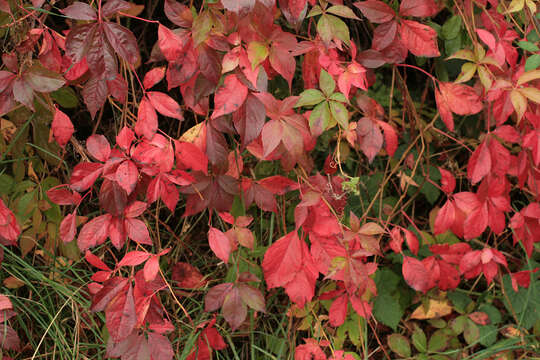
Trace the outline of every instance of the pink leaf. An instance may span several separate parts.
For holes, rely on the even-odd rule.
[[[71,121],[68,116],[57,108],[56,108],[53,120],[51,126],[52,133],[55,139],[59,145],[63,148],[69,141],[71,137],[74,132],[74,127]]]
[[[232,248],[229,240],[224,233],[214,227],[210,227],[208,234],[208,239],[210,247],[217,257],[223,261],[223,262],[228,263],[229,258]]]
[[[219,89],[216,94],[214,99],[215,109],[211,117],[213,119],[233,112],[240,108],[246,99],[248,92],[247,87],[239,81],[236,75],[232,74],[226,77],[224,81],[224,86]]]

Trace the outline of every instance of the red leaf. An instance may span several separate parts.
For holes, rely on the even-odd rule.
[[[440,56],[437,43],[437,33],[433,28],[415,21],[402,19],[401,26],[399,30],[401,40],[407,49],[413,54],[417,56],[432,57]]]
[[[245,283],[238,283],[237,288],[242,301],[255,311],[261,312],[265,312],[265,300],[263,295],[260,290],[256,288]]]
[[[103,311],[112,299],[118,295],[125,288],[128,283],[127,279],[119,277],[115,277],[108,280],[104,283],[102,288],[93,296],[92,303],[90,310],[94,312]]]
[[[133,240],[141,244],[152,245],[152,241],[150,238],[146,224],[142,221],[138,219],[129,218],[125,220],[127,233],[128,237]]]
[[[284,46],[279,42],[274,42],[270,48],[269,56],[269,60],[271,65],[274,70],[278,73],[286,80],[288,84],[290,89],[292,85],[292,81],[296,67],[296,62],[294,56],[291,55],[288,47]],[[295,38],[294,40],[295,44],[296,42]]]
[[[172,31],[163,25],[159,24],[158,33],[158,44],[160,49],[162,53],[168,61],[173,62],[180,58],[183,53],[183,40],[179,37]],[[144,87],[147,89],[152,86],[148,87]],[[164,76],[162,74],[161,78]]]
[[[439,11],[439,7],[437,5],[433,0],[405,0],[401,1],[399,13],[402,16],[425,17],[430,17],[434,15]]]
[[[214,311],[218,309],[222,306],[224,299],[227,293],[232,290],[233,284],[231,283],[224,283],[215,286],[208,291],[205,297],[205,311],[210,312]]]
[[[318,276],[318,271],[305,242],[299,239],[295,230],[284,236],[271,245],[265,254],[262,266],[267,284],[269,288],[284,287],[291,300],[301,307],[313,297],[315,282]]]
[[[336,327],[340,326],[344,323],[347,316],[348,297],[345,293],[334,300],[329,310],[329,322],[331,326]]]
[[[485,141],[479,145],[470,158],[468,164],[467,172],[467,176],[471,181],[474,184],[478,183],[481,180],[491,171],[492,165],[492,161],[489,149]]]
[[[111,215],[107,214],[96,217],[91,220],[83,226],[79,234],[78,241],[78,245],[81,251],[84,251],[90,248],[101,244],[105,241],[108,236],[108,230],[111,219]]]
[[[85,260],[92,265],[97,268],[104,271],[112,271],[104,262],[95,255],[88,250],[85,253]]]
[[[383,144],[383,136],[379,128],[376,123],[369,118],[364,117],[359,120],[357,124],[356,131],[360,148],[367,158],[370,163],[371,163],[380,150]]]
[[[294,356],[295,360],[326,360],[326,356],[315,339],[303,339],[307,344],[298,345],[295,350]]]
[[[488,325],[490,322],[489,315],[484,312],[477,311],[469,314],[468,313],[468,317],[475,323],[479,325]]]
[[[225,296],[222,307],[222,312],[223,316],[227,322],[231,327],[232,331],[236,330],[244,321],[247,315],[247,306],[242,300],[239,293],[238,289],[234,286]]]
[[[404,256],[402,270],[405,281],[414,289],[421,292],[425,293],[429,290],[430,286],[430,274],[424,266],[422,262],[417,259],[408,256]]]
[[[51,126],[52,133],[55,139],[59,145],[63,148],[68,142],[74,132],[74,127],[69,117],[64,113],[57,108],[56,108],[53,120]]]
[[[267,177],[257,181],[258,184],[267,189],[273,194],[278,195],[283,195],[291,191],[299,189],[298,183],[292,180],[280,175],[273,176]]]
[[[125,217],[129,218],[133,218],[139,216],[146,210],[147,206],[148,205],[144,202],[138,201],[134,201],[125,207],[124,213]]]
[[[168,338],[162,335],[152,332],[148,333],[148,342],[150,350],[152,360],[169,360],[173,358],[174,352],[171,344]]]
[[[288,8],[294,18],[297,19],[299,18],[307,3],[307,0],[289,0],[288,3]]]
[[[141,264],[147,260],[150,256],[151,254],[148,253],[143,251],[135,251],[135,250],[127,253],[118,264],[117,266],[119,267],[124,266],[136,266]]]
[[[439,86],[440,92],[435,91],[437,105],[442,119],[449,130],[453,131],[454,126],[453,121],[452,112],[461,115],[475,114],[481,111],[483,107],[480,97],[476,93],[473,88],[466,85],[446,82],[439,82]]]
[[[144,270],[144,277],[147,282],[151,281],[155,279],[159,271],[159,257],[154,255],[150,257],[150,258],[146,263],[143,270]]]
[[[71,5],[61,10],[64,15],[70,18],[77,20],[97,20],[97,14],[94,8],[87,4],[77,1]]]
[[[262,138],[263,152],[263,157],[266,157],[272,153],[277,147],[280,143],[283,135],[283,127],[281,122],[277,120],[272,120],[265,123],[261,134]]]
[[[398,139],[397,134],[394,128],[389,124],[383,121],[380,120],[376,122],[382,129],[386,144],[385,149],[386,147],[386,151],[389,156],[393,156],[398,146]]]
[[[107,328],[112,339],[116,342],[122,341],[130,335],[136,324],[137,320],[137,316],[133,294],[133,289],[130,283],[129,285],[127,293],[121,293],[114,298],[109,304],[105,312]]]
[[[121,103],[124,103],[126,99],[128,88],[127,89],[127,84],[124,78],[118,74],[117,74],[115,78],[112,80],[107,80],[107,86],[110,94],[117,100]]]
[[[98,79],[94,77],[88,80],[82,91],[83,99],[90,113],[93,120],[99,109],[101,109],[105,103],[108,93],[108,88],[105,80]]]
[[[404,228],[402,229],[405,235],[405,240],[407,243],[407,245],[411,251],[414,255],[417,255],[419,248],[419,242],[415,234],[408,230]]]
[[[14,214],[4,203],[0,197],[0,241],[5,239],[6,243],[2,241],[2,244],[7,245],[16,245],[16,241],[21,233],[21,229]],[[0,263],[3,258],[3,252],[0,251]]]
[[[240,108],[246,99],[248,92],[247,87],[239,81],[236,75],[230,74],[224,79],[224,86],[219,89],[214,97],[215,109],[211,117],[213,119],[233,112]]]
[[[441,174],[441,188],[445,193],[449,194],[453,192],[455,188],[456,184],[456,180],[451,172],[440,167],[438,168]]]
[[[111,150],[110,145],[107,139],[102,135],[92,135],[87,139],[86,146],[89,153],[96,159],[100,161],[105,162],[109,159]]]
[[[65,243],[71,242],[74,238],[76,234],[76,213],[74,212],[67,215],[66,216],[62,221],[60,225],[59,231],[60,239]]]
[[[441,234],[447,231],[453,225],[455,217],[455,210],[453,202],[449,199],[442,207],[438,212],[435,220],[434,227],[434,234],[436,235]]]
[[[155,85],[162,80],[165,74],[165,67],[155,67],[157,68],[153,68],[145,74],[145,76],[143,80],[143,85],[146,90],[150,89],[151,88]]]
[[[134,191],[138,181],[139,173],[136,165],[130,160],[127,160],[122,162],[119,166],[115,174],[115,178],[118,184],[125,190],[128,195]]]
[[[224,8],[232,12],[237,13],[243,13],[247,12],[251,10],[255,4],[255,0],[221,0],[221,2]]]
[[[143,97],[139,105],[138,110],[137,122],[134,129],[137,135],[146,137],[151,140],[156,132],[157,132],[158,124],[157,114],[154,108],[151,104],[147,97]]]
[[[196,145],[186,142],[175,142],[175,148],[176,160],[180,163],[186,168],[198,171],[201,171],[206,174],[208,173],[208,159],[205,153],[199,149]]]
[[[231,245],[229,240],[224,233],[214,227],[210,227],[208,234],[208,239],[210,247],[217,257],[223,261],[223,262],[228,263],[229,258],[231,251]]]
[[[116,142],[118,146],[122,149],[128,151],[134,139],[134,135],[133,131],[129,128],[125,126],[121,129],[119,133],[116,137]]]
[[[469,214],[464,224],[464,238],[468,240],[478,237],[483,233],[486,228],[488,224],[489,217],[487,203],[483,203],[482,205],[478,207]]]
[[[103,22],[103,29],[106,37],[116,52],[126,61],[133,66],[137,64],[140,60],[138,47],[136,38],[131,31],[120,25],[112,22]]]
[[[172,279],[176,282],[178,286],[182,288],[193,289],[197,289],[205,286],[207,282],[204,277],[197,268],[187,263],[182,262],[178,262],[173,266],[172,273]]]
[[[353,4],[359,9],[360,9],[364,16],[369,20],[374,23],[383,23],[387,22],[391,20],[395,17],[395,13],[391,7],[381,1],[375,0],[370,0],[366,1],[360,1]]]
[[[165,116],[175,118],[179,120],[183,120],[182,110],[176,101],[169,96],[161,92],[147,92],[148,99],[154,108],[160,113]]]

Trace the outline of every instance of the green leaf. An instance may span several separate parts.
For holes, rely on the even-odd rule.
[[[450,340],[448,335],[442,329],[435,331],[431,337],[430,338],[428,344],[428,351],[431,352],[438,352],[442,351],[448,346],[449,340]]]
[[[448,293],[448,297],[451,301],[454,306],[455,310],[462,314],[466,312],[467,307],[472,301],[469,296],[461,292],[456,291],[452,291]]]
[[[67,109],[76,108],[79,104],[77,96],[73,89],[70,87],[63,87],[51,93],[51,97],[62,107]]]
[[[341,102],[346,103],[348,102],[347,98],[341,93],[339,92],[335,92],[328,98],[331,100],[337,101]]]
[[[498,331],[497,327],[491,324],[490,324],[483,326],[479,326],[479,334],[480,338],[479,340],[480,344],[484,345],[484,346],[488,347],[492,345],[497,341],[497,337]]]
[[[255,69],[261,62],[265,60],[269,53],[268,47],[263,43],[257,41],[253,41],[249,43],[247,51],[249,61],[252,65],[252,69]]]
[[[491,324],[495,325],[501,322],[502,320],[502,316],[500,312],[495,306],[488,304],[483,304],[479,306],[478,311],[485,312],[489,317]]]
[[[403,310],[398,302],[395,298],[390,295],[386,293],[381,293],[374,299],[373,309],[373,313],[376,319],[379,321],[395,330],[400,320],[403,315]]]
[[[453,331],[458,335],[462,333],[465,329],[468,319],[465,315],[461,315],[453,319],[450,323],[450,325]]]
[[[450,18],[443,24],[441,32],[442,38],[446,40],[450,40],[456,38],[459,34],[461,27],[462,23],[461,18],[459,15],[455,15]]]
[[[326,13],[331,13],[346,18],[359,20],[359,19],[352,10],[352,9],[346,6],[342,5],[334,5],[327,9]]]
[[[315,5],[310,11],[306,17],[308,18],[311,17],[319,15],[323,13],[321,7],[319,5]]]
[[[375,282],[377,286],[378,293],[381,295],[384,293],[389,294],[394,292],[398,290],[397,286],[399,282],[399,278],[397,274],[391,270],[386,268],[382,268],[375,273]]]
[[[316,105],[322,102],[325,98],[324,94],[320,91],[316,89],[307,89],[300,94],[300,97],[295,107],[310,106]]]
[[[327,97],[331,95],[334,92],[335,88],[335,82],[332,76],[327,72],[323,69],[321,69],[320,77],[319,82],[319,86],[322,91]]]
[[[480,333],[478,327],[475,323],[468,319],[465,325],[465,328],[463,334],[466,341],[469,345],[474,343],[479,339],[480,335]]]
[[[319,135],[324,131],[325,131],[330,123],[331,113],[326,101],[319,104],[315,107],[311,113],[309,120],[310,128],[314,135]]]
[[[525,65],[525,71],[531,71],[537,69],[540,65],[540,54],[535,54],[527,58]]]
[[[348,45],[350,44],[350,39],[349,30],[346,24],[340,19],[332,15],[327,14],[323,14],[320,18],[317,24],[317,31],[320,35],[323,42],[328,43],[334,38],[339,39],[344,42]]]
[[[338,123],[343,129],[347,130],[349,126],[349,119],[348,112],[347,108],[343,105],[343,103],[335,101],[329,101],[330,109],[332,116]]]
[[[529,329],[538,321],[540,320],[540,282],[533,278],[528,289],[520,288],[518,292],[515,292],[512,287],[509,275],[503,275],[503,285],[510,304],[508,304],[506,297],[502,299],[510,314],[513,308],[521,324],[524,328]]]
[[[412,335],[411,339],[414,346],[418,351],[423,353],[427,351],[427,340],[426,336],[424,332],[419,326],[415,326],[415,329]]]
[[[519,41],[518,44],[518,46],[524,50],[532,52],[539,51],[540,51],[540,49],[536,44],[526,41]]]
[[[408,340],[405,336],[398,334],[393,334],[388,337],[388,344],[391,350],[397,354],[402,357],[411,357],[411,351],[410,344]]]
[[[6,195],[10,194],[12,189],[15,184],[14,178],[9,175],[5,174],[0,174],[0,194],[5,195]]]
[[[537,31],[533,29],[532,32],[531,30],[527,36],[527,41],[532,42],[530,43],[535,43],[539,41],[540,41],[540,36]]]

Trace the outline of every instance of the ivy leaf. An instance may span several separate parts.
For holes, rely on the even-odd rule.
[[[388,345],[392,351],[402,357],[407,358],[411,356],[411,351],[410,344],[408,340],[405,336],[398,334],[392,334],[388,336],[387,342],[388,340]]]
[[[240,82],[235,74],[229,74],[224,81],[224,86],[219,89],[216,94],[214,99],[215,105],[215,109],[211,117],[214,119],[233,112],[240,108],[246,99],[248,92],[248,90],[246,86]]]
[[[409,51],[416,56],[433,57],[440,56],[437,43],[437,34],[435,30],[428,26],[415,21],[403,19],[399,31],[402,42]]]
[[[370,0],[366,1],[362,1],[356,2],[354,4],[363,14],[369,20],[374,23],[385,23],[391,21],[395,16],[395,12],[390,6],[383,2],[378,0]]]
[[[224,233],[214,227],[210,227],[208,234],[208,239],[210,247],[216,256],[227,264],[232,250],[230,241]]]
[[[133,295],[133,288],[129,283],[127,293],[121,293],[115,297],[107,307],[106,312],[106,322],[107,328],[112,339],[116,342],[120,342],[129,336],[136,325],[137,319],[137,313],[135,307],[135,301]]]
[[[74,132],[74,127],[69,117],[64,113],[57,108],[56,107],[55,112],[51,126],[51,131],[54,138],[63,149],[69,141],[71,137]]]

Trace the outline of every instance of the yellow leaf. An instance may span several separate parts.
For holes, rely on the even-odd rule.
[[[442,300],[430,299],[428,303],[428,307],[427,312],[423,305],[421,305],[412,313],[411,318],[412,319],[424,320],[427,319],[439,318],[448,315],[452,313],[452,308],[448,300]]]
[[[525,0],[512,0],[512,1],[508,7],[506,12],[509,13],[517,12],[522,10],[524,6],[525,2]]]
[[[522,118],[527,108],[527,99],[521,94],[520,90],[515,90],[515,89],[511,91],[510,98],[513,106],[515,110],[518,117],[518,123]]]
[[[481,66],[479,67],[478,68],[478,73],[480,80],[482,84],[486,90],[487,92],[491,87],[492,83],[492,79],[490,73],[485,67]]]
[[[530,100],[539,104],[540,104],[540,89],[539,89],[532,87],[527,87],[519,89],[520,93],[526,97]]]
[[[536,69],[538,70],[534,70],[523,73],[519,78],[517,82],[517,84],[518,86],[540,78],[540,69]]]
[[[535,2],[532,0],[526,0],[526,6],[528,7],[532,14],[535,14],[537,8]]]
[[[474,75],[477,69],[477,65],[473,63],[469,62],[462,64],[461,72],[458,77],[455,81],[456,83],[460,83],[469,81]]]
[[[365,224],[360,228],[358,232],[361,234],[366,235],[376,235],[381,234],[385,232],[383,228],[379,225],[378,224],[373,222],[370,222]]]
[[[447,60],[454,59],[458,59],[467,60],[473,62],[475,62],[475,56],[471,50],[460,50],[458,51],[449,57],[448,56]]]
[[[21,287],[26,284],[21,280],[12,276],[10,276],[3,280],[4,286],[5,286],[10,289],[16,289]]]
[[[196,143],[198,139],[202,136],[203,132],[203,128],[205,130],[203,121],[188,130],[184,133],[182,135],[179,140],[185,142]]]

